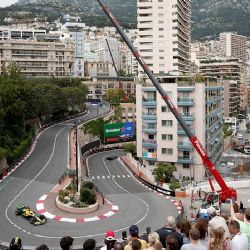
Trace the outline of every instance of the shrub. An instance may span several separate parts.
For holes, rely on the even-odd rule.
[[[91,182],[85,182],[84,184],[83,182],[82,188],[87,188],[91,190],[94,188],[94,184]]]
[[[64,190],[60,190],[59,193],[59,200],[62,202],[64,202],[64,198],[65,194],[64,196]]]
[[[177,182],[176,180],[172,182],[171,183],[169,186],[170,189],[174,191],[179,188],[180,188],[180,184],[178,180]]]
[[[81,189],[80,194],[80,201],[89,205],[95,204],[96,202],[96,195],[94,191],[89,189],[89,188],[84,187],[84,188]]]

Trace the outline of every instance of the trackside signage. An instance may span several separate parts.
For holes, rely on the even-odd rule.
[[[124,123],[120,123],[106,124],[104,126],[104,137],[107,138],[112,138],[116,137],[117,138],[119,137],[120,139],[125,138],[123,139],[129,138],[133,138],[134,136],[134,123],[132,122],[128,122]]]

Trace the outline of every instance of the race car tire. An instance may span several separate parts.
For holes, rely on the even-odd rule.
[[[21,215],[21,211],[20,210],[16,210],[15,213],[18,217],[19,216]]]
[[[35,224],[35,220],[33,218],[30,220],[30,224]]]
[[[44,221],[45,217],[44,215],[40,215],[39,217],[42,221],[43,219]]]

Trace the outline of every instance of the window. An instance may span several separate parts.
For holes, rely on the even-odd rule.
[[[164,49],[159,49],[159,52],[162,53],[164,52]]]
[[[160,17],[163,17],[163,13],[158,13],[159,18]]]
[[[164,28],[159,28],[159,31],[164,31]]]
[[[149,134],[148,137],[148,139],[152,139],[153,140],[154,139],[154,135]]]
[[[159,35],[159,38],[164,38],[164,35]]]
[[[158,9],[163,9],[163,6],[158,6]]]
[[[164,67],[164,64],[159,64],[159,67]]]
[[[164,57],[160,56],[159,58],[160,60],[164,60]]]
[[[161,112],[167,112],[167,108],[169,107],[166,106],[162,106],[161,108]]]
[[[151,161],[149,161],[149,166],[155,166],[155,162]]]
[[[148,152],[151,153],[155,153],[155,150],[154,149],[150,149],[149,147]]]
[[[172,141],[173,139],[173,135],[171,134],[162,134],[162,140],[167,141]]]
[[[162,120],[162,126],[168,127],[172,127],[173,125],[173,121],[171,120]]]
[[[190,164],[185,163],[184,165],[183,163],[183,169],[189,169],[190,168]]]
[[[171,148],[162,148],[162,155],[172,155],[173,153],[173,149]]]

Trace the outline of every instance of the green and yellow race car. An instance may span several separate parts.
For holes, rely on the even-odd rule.
[[[18,205],[20,206],[17,206],[15,213],[17,216],[21,216],[28,220],[31,224],[36,225],[42,225],[46,223],[47,222],[47,218],[43,215],[39,215],[37,214],[28,207],[22,205]]]

